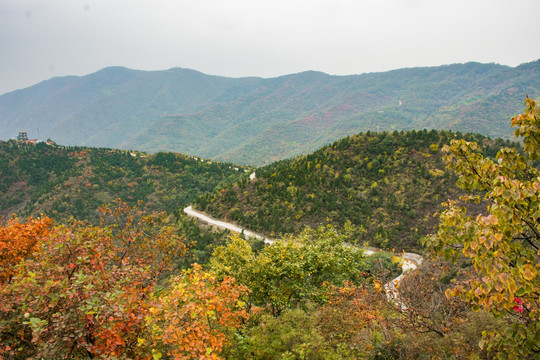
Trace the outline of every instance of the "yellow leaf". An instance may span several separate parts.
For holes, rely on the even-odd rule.
[[[514,295],[517,290],[517,286],[514,280],[513,279],[509,279],[508,284],[508,289],[510,292],[513,297]]]
[[[487,218],[492,225],[494,225],[498,224],[498,218],[495,216],[491,214],[490,214]]]
[[[522,269],[523,277],[527,280],[532,280],[536,277],[537,273],[536,269],[531,265],[529,264],[527,264],[523,266],[523,271]]]

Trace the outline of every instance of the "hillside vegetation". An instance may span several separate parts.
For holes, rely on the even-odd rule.
[[[494,64],[467,63],[436,67],[402,69],[388,72],[345,76],[334,76],[312,71],[271,78],[229,78],[206,75],[193,70],[176,68],[164,71],[138,71],[117,67],[107,68],[86,76],[54,78],[31,87],[0,96],[0,138],[16,137],[18,130],[27,130],[31,137],[53,138],[61,144],[137,149],[150,152],[173,151],[242,164],[263,165],[286,158],[308,153],[339,139],[359,132],[422,129],[450,129],[456,131],[480,133],[492,137],[512,138],[507,118],[521,110],[519,105],[526,94],[533,98],[540,94],[540,60],[513,68]]]
[[[99,206],[115,202],[118,198],[133,206],[142,200],[146,212],[164,211],[175,214],[201,194],[213,190],[218,186],[236,180],[246,169],[230,164],[218,163],[174,153],[159,153],[152,155],[139,152],[98,148],[50,146],[43,143],[32,145],[14,141],[0,142],[0,216],[9,217],[13,212],[23,217],[36,216],[43,213],[58,221],[64,221],[72,217],[82,220],[96,220],[98,215],[96,211]]]
[[[17,185],[31,192],[52,183],[48,196],[57,197],[59,189],[70,189],[64,201],[79,199],[78,180],[95,180],[98,188],[125,194],[124,182],[132,179],[130,172],[147,176],[167,191],[177,175],[207,183],[219,183],[212,194],[198,198],[200,206],[225,210],[228,201],[238,208],[225,214],[259,226],[272,226],[296,232],[259,247],[235,235],[219,244],[196,224],[151,209],[165,206],[149,195],[147,209],[120,202],[99,209],[97,221],[68,220],[59,224],[48,217],[0,219],[0,359],[239,359],[381,360],[386,359],[537,359],[540,352],[540,263],[538,253],[540,246],[540,111],[537,102],[527,97],[525,112],[511,119],[517,136],[523,138],[523,148],[507,141],[449,132],[423,131],[360,134],[343,139],[312,154],[258,169],[256,180],[232,167],[168,153],[151,156],[117,150],[24,145],[13,141],[2,143],[2,193],[14,195]],[[437,257],[415,262],[418,267],[396,278],[404,263],[391,252],[368,252],[354,244],[361,236],[389,245],[408,235],[395,227],[407,221],[418,228],[409,241],[424,230],[419,226],[433,217],[425,208],[445,199],[443,210],[435,214],[439,228],[421,242]],[[221,178],[238,181],[230,186],[211,180]],[[304,223],[325,224],[297,231]],[[256,212],[268,210],[268,223]],[[281,225],[274,222],[275,213],[281,214]],[[448,172],[441,164],[441,146]],[[381,213],[380,230],[373,227]],[[352,226],[347,218],[363,222]]]
[[[195,203],[195,208],[207,212],[220,219],[226,219],[270,236],[276,236],[286,233],[299,233],[305,226],[316,227],[327,222],[342,228],[348,221],[356,226],[356,236],[358,243],[368,242],[378,247],[403,249],[417,246],[420,238],[432,231],[437,220],[432,216],[447,197],[455,197],[460,192],[455,185],[455,175],[445,167],[440,149],[452,139],[464,137],[481,143],[487,155],[494,156],[499,148],[506,143],[502,139],[491,140],[480,135],[462,135],[444,131],[425,131],[371,133],[359,134],[345,138],[308,155],[282,161],[257,169],[255,180],[251,181],[246,177],[223,189],[202,195]]]

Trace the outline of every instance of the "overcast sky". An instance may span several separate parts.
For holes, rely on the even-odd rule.
[[[472,61],[492,62],[513,66],[540,59],[540,0],[4,0],[0,0],[0,94],[29,86],[54,76],[84,75],[112,65],[144,70],[160,70],[176,67],[192,68],[205,73],[235,77],[248,76],[271,77],[308,70],[317,70],[332,74],[356,74],[419,66],[431,66]]]

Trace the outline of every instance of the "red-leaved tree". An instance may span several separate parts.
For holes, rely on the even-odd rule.
[[[151,301],[160,277],[170,270],[173,258],[184,254],[187,249],[172,227],[167,224],[165,214],[145,216],[138,210],[119,202],[115,209],[102,208],[103,218],[101,226],[91,226],[83,222],[74,222],[68,225],[55,227],[48,236],[41,239],[41,246],[32,256],[19,262],[14,271],[17,275],[0,289],[0,355],[9,358],[42,358],[49,359],[72,358],[152,358],[151,352],[143,340]]]

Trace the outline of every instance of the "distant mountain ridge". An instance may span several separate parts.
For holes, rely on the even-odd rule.
[[[121,148],[149,151],[173,151],[242,164],[260,165],[310,152],[345,136],[368,130],[451,129],[457,131],[480,133],[492,137],[510,138],[512,133],[507,119],[521,110],[521,103],[525,96],[536,97],[540,94],[540,60],[513,68],[501,65],[473,63],[395,70],[387,72],[345,76],[332,76],[320,72],[310,71],[266,79],[253,77],[231,78],[207,75],[194,70],[178,68],[161,71],[140,71],[117,67],[108,67],[90,75],[54,78],[30,87],[0,96],[0,139],[14,138],[19,130],[27,130],[30,137],[51,138],[62,144]]]

